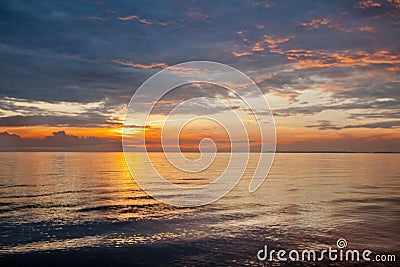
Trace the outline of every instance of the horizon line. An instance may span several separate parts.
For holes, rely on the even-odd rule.
[[[145,151],[128,151],[106,150],[98,150],[100,151],[92,150],[0,150],[0,153],[14,153],[27,152],[31,153],[31,152],[35,153],[42,152],[52,152],[56,153],[65,152],[72,152],[77,153],[75,152],[94,153],[145,153]],[[400,154],[400,151],[274,151],[276,152],[268,151],[261,152],[257,151],[250,151],[249,153],[348,153],[371,154]],[[183,153],[201,153],[198,151],[180,151]],[[146,153],[161,153],[166,151],[148,151]],[[215,153],[230,153],[230,151],[218,151]],[[179,153],[179,151],[168,151],[166,152],[173,153]],[[242,152],[232,152],[235,153],[248,153],[244,151]],[[202,152],[205,153],[214,153],[212,152]]]

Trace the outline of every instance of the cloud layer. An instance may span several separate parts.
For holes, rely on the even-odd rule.
[[[258,84],[268,99],[280,126],[296,128],[293,132],[293,143],[306,135],[297,133],[313,131],[330,135],[333,143],[337,141],[337,135],[326,131],[345,133],[356,130],[363,134],[368,130],[376,130],[375,134],[390,134],[391,138],[379,141],[389,143],[400,138],[398,126],[400,110],[400,70],[399,29],[400,5],[398,0],[304,1],[196,1],[184,4],[179,1],[160,2],[156,1],[80,1],[75,3],[47,1],[4,0],[0,5],[0,131],[11,133],[7,140],[12,140],[14,132],[29,136],[34,135],[33,128],[42,127],[41,136],[68,129],[116,129],[121,126],[125,105],[141,83],[158,71],[178,63],[195,60],[209,60],[228,64],[244,72]],[[198,96],[230,98],[226,95],[205,93],[200,90],[189,90],[181,94],[170,95],[166,105],[155,110],[161,116],[171,109],[173,104]],[[218,113],[224,110],[210,106],[210,112]],[[324,147],[323,143],[312,143],[317,147]],[[98,135],[89,131],[84,136]],[[278,137],[287,135],[278,131]]]

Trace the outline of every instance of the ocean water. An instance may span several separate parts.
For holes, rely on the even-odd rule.
[[[250,194],[247,190],[251,175],[254,170],[256,154],[252,154],[248,168],[242,180],[228,195],[209,205],[193,208],[177,208],[162,203],[147,195],[131,178],[122,153],[35,152],[19,153],[0,153],[0,266],[7,266],[98,266],[215,265],[264,265],[255,255],[266,245],[272,249],[323,249],[329,246],[335,247],[337,238],[345,238],[349,249],[370,250],[377,254],[395,254],[399,263],[400,257],[400,154],[304,153],[277,153],[270,174],[258,191]],[[204,184],[210,176],[186,176],[165,164],[162,153],[152,153],[152,159],[168,177],[176,182],[190,186]],[[211,174],[217,174],[222,170],[229,154],[221,153],[210,170]],[[131,154],[139,168],[143,154]],[[273,261],[273,265],[284,265],[284,262]],[[299,265],[314,265],[304,262]],[[341,263],[349,266],[354,263]]]

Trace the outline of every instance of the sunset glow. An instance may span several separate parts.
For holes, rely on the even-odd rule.
[[[250,1],[237,10],[234,4],[224,4],[224,9],[241,23],[226,23],[215,11],[220,9],[219,2],[208,6],[197,3],[193,9],[155,14],[150,8],[140,7],[126,10],[116,3],[98,4],[95,11],[63,11],[63,16],[43,17],[40,6],[27,6],[17,11],[44,19],[29,23],[24,31],[7,32],[3,30],[0,51],[2,55],[2,74],[0,94],[0,138],[1,150],[24,150],[28,145],[32,149],[68,150],[67,140],[77,140],[75,150],[93,136],[97,141],[83,146],[89,150],[100,142],[104,150],[119,151],[125,111],[129,100],[140,84],[157,72],[175,64],[190,60],[212,60],[232,66],[243,72],[256,82],[269,102],[276,121],[278,151],[381,151],[400,152],[399,109],[399,84],[400,64],[398,28],[399,6],[397,1],[332,1],[321,6],[312,5],[309,13],[300,5],[289,11],[285,4],[277,2],[258,3]],[[203,85],[194,84],[184,90],[179,90],[159,102],[146,129],[146,135],[152,150],[161,150],[160,132],[168,110],[188,99],[202,96],[229,101],[237,112],[245,108],[231,95],[212,89],[206,90]],[[196,150],[200,139],[206,137],[214,138],[219,149],[227,149],[228,137],[204,122],[191,125],[180,135],[183,150]],[[73,31],[73,36],[60,32],[29,46],[23,39],[40,34],[42,24]],[[250,137],[256,147],[259,139],[252,128],[254,118],[242,118],[247,121]],[[12,14],[5,23],[16,25],[25,23]],[[223,109],[208,104],[210,114],[223,115]],[[145,129],[139,125],[128,130],[130,135],[140,134]],[[54,141],[49,149],[43,142],[49,138]],[[204,107],[207,103],[195,103],[192,110],[196,111],[196,105]],[[7,4],[4,10],[14,10],[12,4]],[[57,134],[58,145],[52,135]]]

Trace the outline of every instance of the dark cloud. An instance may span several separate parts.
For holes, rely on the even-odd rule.
[[[309,125],[305,127],[312,128],[316,128],[320,130],[338,130],[354,128],[368,128],[372,129],[381,128],[387,129],[398,128],[400,127],[400,120],[390,121],[383,121],[368,123],[353,124],[349,125],[339,126],[333,124],[329,121],[325,120],[319,120],[317,124]]]
[[[31,116],[20,116],[22,115],[4,117],[0,117],[0,126],[5,127],[33,126],[39,126],[37,125],[46,126],[58,126],[87,127],[114,126],[119,124],[111,121],[109,117],[94,113],[90,114],[86,113],[79,116],[55,116],[47,115],[43,116],[39,115]]]
[[[121,144],[120,139],[93,137],[82,137],[66,134],[63,130],[58,132],[54,132],[51,136],[47,136],[41,139],[37,138],[23,138],[15,134],[10,134],[6,132],[0,133],[0,151],[121,151]]]
[[[217,113],[228,108],[234,109],[238,109],[237,102],[231,103],[228,102],[237,99],[237,96],[230,95],[230,91],[227,89],[216,85],[205,83],[198,83],[194,84],[186,84],[173,89],[161,98],[152,111],[152,114],[162,114],[167,115],[179,104],[194,98],[198,98],[198,101],[193,101],[191,105],[184,105],[184,107],[179,109],[179,114],[197,114],[204,115]],[[224,101],[224,103],[229,106],[220,105],[210,105],[208,98]]]
[[[341,127],[334,125],[329,121],[327,120],[318,120],[318,124],[308,125],[305,127],[312,128],[318,128],[320,130],[338,130],[342,129]]]
[[[218,1],[194,2],[183,5],[178,1],[159,2],[155,1],[141,1],[119,2],[115,1],[60,3],[49,1],[34,2],[17,0],[12,2],[7,0],[0,3],[0,65],[1,71],[0,96],[11,96],[19,98],[50,101],[90,102],[107,99],[112,102],[124,103],[125,98],[130,95],[139,84],[157,70],[126,69],[115,64],[113,60],[128,60],[142,64],[149,64],[153,62],[163,62],[169,65],[191,60],[209,60],[227,63],[245,71],[256,70],[263,67],[278,65],[289,62],[285,56],[273,53],[268,48],[243,59],[239,59],[232,55],[233,51],[248,50],[267,35],[278,39],[293,35],[292,39],[278,45],[285,51],[292,49],[330,50],[357,50],[374,51],[384,49],[398,53],[398,42],[397,25],[387,13],[398,14],[398,10],[385,3],[377,10],[362,10],[355,7],[353,1],[331,1],[320,4],[310,0],[299,3],[295,1],[270,1],[268,8],[261,4],[255,4],[250,1]],[[333,24],[339,21],[353,32],[337,32],[331,28],[310,31],[301,26],[301,22],[328,17]],[[355,29],[369,24],[377,31],[373,32],[359,32]],[[139,22],[140,19],[153,22],[149,25]],[[125,17],[135,17],[131,20],[120,20]],[[370,16],[380,16],[378,20]],[[242,36],[237,35],[239,31],[243,32]],[[232,19],[226,19],[228,13]]]
[[[398,121],[384,121],[380,122],[368,123],[352,125],[347,125],[343,127],[343,129],[352,128],[369,128],[373,129],[378,128],[384,128],[388,129],[393,128],[399,128],[400,126],[400,120],[396,120]]]
[[[371,100],[378,99],[387,99],[387,98],[395,100],[400,103],[400,82],[395,82],[379,81],[380,80],[367,84],[371,81],[365,81],[366,84],[362,86],[358,86],[351,90],[337,91],[334,96],[340,97],[345,99],[352,98],[358,98]]]
[[[367,118],[371,119],[382,118],[387,118],[400,119],[400,110],[395,110],[393,111],[380,111],[374,112],[358,113],[352,113],[349,117],[349,118],[354,119],[363,119]]]
[[[383,111],[393,109],[393,112],[386,113],[387,115],[392,114],[396,114],[398,111],[400,103],[400,100],[385,99],[385,100],[360,101],[354,100],[348,103],[335,103],[328,105],[322,105],[300,106],[294,106],[287,108],[273,110],[274,115],[279,116],[304,115],[312,115],[327,110],[340,110],[344,111],[355,110],[366,110],[366,112],[372,109]]]

